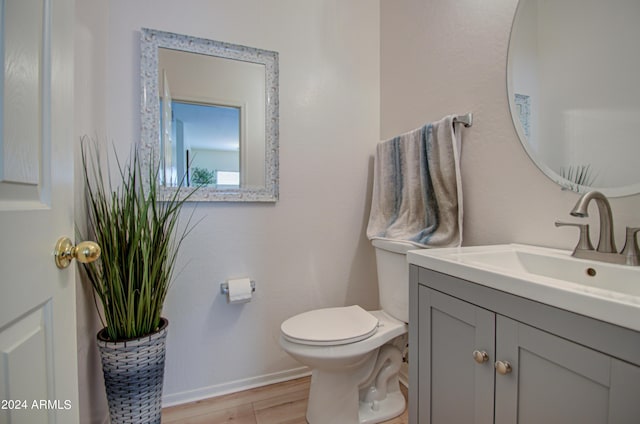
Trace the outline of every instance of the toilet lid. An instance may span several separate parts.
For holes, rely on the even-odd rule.
[[[347,307],[327,308],[309,311],[295,316],[284,321],[281,326],[281,331],[285,339],[295,343],[311,345],[338,345],[356,342],[368,338],[377,331],[378,319],[357,305]]]

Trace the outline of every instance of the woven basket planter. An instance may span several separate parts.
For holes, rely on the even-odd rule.
[[[166,319],[162,318],[159,330],[153,334],[136,339],[117,342],[112,342],[108,340],[104,329],[99,332],[97,336],[102,362],[108,404],[112,424],[148,424],[161,422],[161,401],[163,382],[165,358],[165,345],[168,323]]]

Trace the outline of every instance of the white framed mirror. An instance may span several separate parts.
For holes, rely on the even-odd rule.
[[[586,1],[582,0],[520,0],[514,17],[508,53],[507,78],[509,101],[513,121],[523,146],[530,157],[547,176],[565,189],[581,192],[596,189],[611,197],[618,197],[640,193],[640,144],[636,139],[635,134],[640,123],[640,85],[637,80],[640,70],[640,50],[637,45],[640,38],[640,2],[633,0]]]
[[[141,32],[141,150],[143,158],[156,161],[160,166],[159,181],[164,195],[172,195],[177,191],[181,197],[199,187],[189,199],[195,201],[229,201],[274,202],[278,200],[279,107],[278,102],[278,56],[277,52],[156,30],[143,28]]]

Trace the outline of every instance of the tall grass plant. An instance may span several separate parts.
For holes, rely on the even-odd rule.
[[[94,299],[107,334],[111,341],[119,341],[136,338],[150,334],[158,329],[164,303],[173,277],[178,251],[188,233],[193,229],[190,215],[185,225],[179,225],[181,209],[193,191],[186,198],[178,199],[178,190],[162,200],[158,179],[160,167],[151,160],[144,167],[138,151],[134,151],[128,163],[121,163],[116,156],[118,180],[114,185],[109,174],[103,174],[97,142],[91,150],[86,139],[81,144],[82,161],[87,202],[88,227],[102,251],[100,259],[95,262],[83,265],[94,292]]]

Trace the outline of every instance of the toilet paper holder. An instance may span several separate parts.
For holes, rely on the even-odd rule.
[[[224,282],[220,284],[220,290],[221,294],[226,295],[230,294],[229,293],[229,286],[228,282]],[[250,283],[252,293],[255,292],[255,285],[256,285],[254,280],[251,280]]]

